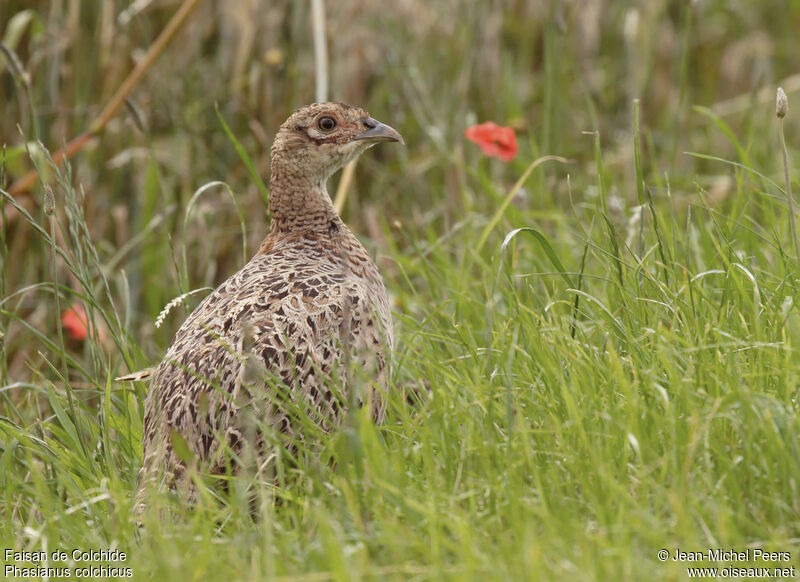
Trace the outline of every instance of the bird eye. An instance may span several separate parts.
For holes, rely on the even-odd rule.
[[[318,127],[322,130],[328,132],[332,131],[336,126],[337,124],[335,119],[331,117],[326,116],[320,118],[317,123]]]

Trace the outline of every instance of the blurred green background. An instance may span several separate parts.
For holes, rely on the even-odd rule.
[[[0,0],[0,186],[5,192],[37,164],[43,177],[30,190],[2,196],[0,246],[0,538],[12,546],[39,550],[48,540],[85,548],[121,545],[139,576],[261,580],[268,573],[286,580],[419,579],[686,579],[685,564],[660,564],[656,550],[764,547],[796,553],[800,536],[800,455],[797,387],[800,383],[800,271],[789,226],[775,97],[779,84],[787,90],[790,111],[783,124],[790,162],[800,159],[800,1],[334,1],[324,2],[329,98],[363,106],[404,135],[407,146],[377,146],[360,159],[341,214],[377,259],[392,299],[397,333],[393,392],[385,426],[349,425],[345,445],[326,443],[332,466],[308,461],[254,529],[245,503],[203,504],[177,525],[150,515],[148,537],[138,538],[129,505],[141,456],[141,417],[145,386],[113,382],[114,376],[158,363],[174,331],[206,292],[237,270],[259,245],[268,224],[264,199],[220,121],[221,117],[268,182],[270,142],[283,119],[315,97],[314,27],[310,1],[202,0],[108,124],[58,173],[46,157],[89,128],[183,3],[171,0]],[[465,128],[487,120],[515,128],[521,149],[510,163],[488,158],[462,135]],[[58,325],[64,308],[76,302],[86,306],[102,333],[77,342]],[[198,288],[158,326],[153,323],[171,299]],[[515,189],[516,181],[543,155],[567,159],[542,163]],[[44,183],[55,193],[55,216],[46,215]]]
[[[325,17],[331,99],[361,105],[406,136],[407,149],[378,148],[362,160],[343,215],[353,229],[385,248],[385,229],[399,224],[415,233],[444,233],[475,211],[490,214],[496,202],[481,192],[462,166],[484,163],[477,148],[462,139],[464,127],[487,119],[516,128],[522,149],[512,165],[491,164],[491,178],[510,184],[534,158],[548,153],[572,159],[571,168],[546,167],[517,197],[515,204],[536,214],[568,205],[566,174],[594,173],[594,142],[586,131],[599,131],[613,196],[621,212],[637,199],[632,168],[632,99],[640,98],[644,171],[649,186],[663,192],[668,174],[673,195],[679,201],[699,183],[721,202],[730,192],[730,179],[717,166],[685,156],[686,149],[729,158],[738,147],[708,119],[717,115],[732,131],[755,164],[777,169],[772,106],[776,84],[783,83],[790,95],[800,87],[800,56],[795,39],[800,16],[800,2],[674,1],[619,2],[591,0],[573,2],[412,0],[328,2]],[[315,75],[311,12],[309,2],[237,0],[232,2],[202,1],[105,129],[72,162],[72,183],[83,189],[86,223],[106,260],[158,217],[163,218],[116,263],[131,278],[130,318],[151,359],[157,357],[171,334],[164,332],[149,343],[150,323],[181,287],[169,256],[191,195],[208,181],[223,180],[236,192],[247,217],[248,249],[254,249],[266,230],[263,200],[217,120],[215,105],[268,181],[268,149],[275,130],[290,112],[314,99]],[[7,186],[31,168],[28,150],[36,154],[38,139],[51,153],[86,130],[178,8],[179,2],[161,0],[132,2],[61,0],[45,2],[2,0],[0,28],[5,45],[17,55],[20,71],[0,58],[0,139],[5,147],[3,180]],[[240,265],[239,222],[227,194],[218,190],[204,198],[187,234],[190,288],[219,283]],[[39,256],[29,227],[14,219],[7,227],[6,291],[45,278],[45,262],[13,259]],[[24,330],[10,330],[6,339],[16,377],[30,356]],[[29,208],[39,208],[43,193],[39,184],[18,199]],[[585,199],[597,193],[578,181],[575,199]],[[33,304],[27,306],[34,325],[42,325]],[[792,136],[798,124],[789,117],[787,131]],[[155,283],[143,271],[160,273]]]

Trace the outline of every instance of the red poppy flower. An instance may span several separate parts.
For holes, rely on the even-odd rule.
[[[91,325],[88,319],[85,311],[82,305],[75,303],[63,312],[61,316],[61,323],[70,338],[75,340],[82,341],[86,339],[90,333]]]
[[[511,127],[503,127],[499,126],[493,122],[487,122],[467,128],[464,133],[465,137],[479,145],[485,154],[491,156],[495,156],[504,161],[510,161],[516,156],[518,149],[516,138],[514,131]]]

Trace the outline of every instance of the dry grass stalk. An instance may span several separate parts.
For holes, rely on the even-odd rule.
[[[53,163],[57,165],[70,158],[80,151],[92,137],[102,132],[106,125],[113,117],[136,86],[155,62],[198,4],[200,0],[184,0],[178,10],[161,33],[150,47],[144,57],[131,72],[97,117],[90,126],[89,130],[70,141],[67,145],[56,152],[52,157]],[[38,172],[34,169],[11,185],[8,191],[12,196],[28,191],[38,179]]]

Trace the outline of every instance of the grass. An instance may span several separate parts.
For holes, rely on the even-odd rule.
[[[292,107],[310,99],[308,7],[298,3],[266,8],[259,26],[283,14],[273,48],[245,28],[233,40],[223,34],[234,20],[204,12],[131,105],[154,103],[147,123],[112,122],[98,142],[61,169],[52,168],[34,138],[57,150],[115,90],[98,72],[121,81],[125,62],[104,60],[103,7],[85,11],[77,20],[36,5],[16,46],[22,67],[31,66],[54,21],[77,27],[63,60],[88,67],[64,67],[59,100],[48,93],[47,74],[64,65],[45,55],[25,92],[3,76],[10,120],[19,123],[29,145],[4,124],[3,184],[37,163],[56,197],[52,217],[33,204],[44,190],[23,198],[0,193],[0,333],[0,547],[32,551],[121,549],[126,560],[94,564],[129,568],[135,579],[244,580],[685,580],[689,563],[658,560],[657,551],[760,548],[791,553],[790,560],[732,564],[792,567],[800,553],[799,266],[790,225],[774,96],[722,115],[714,103],[753,90],[740,77],[717,74],[713,57],[748,60],[752,27],[770,38],[777,78],[797,65],[785,21],[745,2],[725,11],[704,4],[675,10],[654,1],[620,32],[601,20],[595,53],[577,40],[590,38],[591,26],[556,3],[542,13],[527,5],[500,10],[483,3],[450,29],[454,7],[415,8],[413,23],[398,9],[383,17],[367,2],[357,26],[386,49],[386,62],[353,55],[362,70],[347,69],[346,40],[332,40],[334,95],[370,105],[373,115],[402,131],[409,148],[374,148],[360,162],[343,215],[375,252],[394,302],[396,337],[392,385],[385,424],[377,428],[358,412],[285,475],[277,491],[244,475],[221,502],[206,494],[193,509],[159,493],[137,529],[132,508],[140,453],[145,385],[114,382],[115,376],[158,362],[172,334],[205,293],[190,294],[155,327],[153,322],[171,299],[223,281],[256,246],[264,231],[263,198],[252,171],[264,174],[265,139]],[[510,165],[486,158],[459,136],[466,124],[487,119],[514,124],[521,130],[520,155]],[[60,312],[78,301],[102,332],[76,344],[60,326]],[[135,18],[121,43],[152,40],[171,15],[154,9]],[[249,37],[251,50],[275,48],[281,74],[240,47]],[[790,88],[790,111],[783,121],[789,160],[797,158]],[[346,4],[330,10],[329,30],[353,18]],[[649,44],[653,34],[674,34],[669,56]],[[211,81],[230,69],[227,101]],[[617,18],[625,16],[614,3],[586,4]],[[233,70],[275,83],[263,92]],[[406,389],[426,381],[431,391],[410,399]],[[250,486],[260,494],[254,518],[245,490]],[[169,74],[187,66],[180,90]],[[232,55],[230,68],[213,55]],[[650,67],[667,56],[671,67]],[[162,519],[168,507],[179,517]]]

